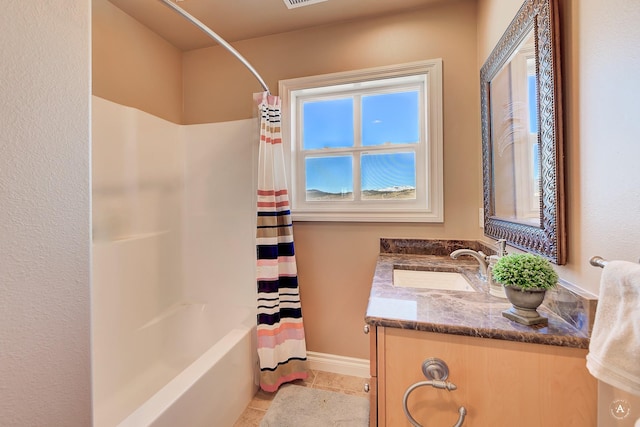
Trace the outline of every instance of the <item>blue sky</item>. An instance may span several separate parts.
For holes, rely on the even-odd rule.
[[[415,143],[419,140],[418,99],[418,91],[406,92],[366,96],[362,96],[362,125],[361,130],[363,146],[374,146],[387,143]],[[308,102],[304,104],[304,134],[303,149],[345,148],[354,146],[353,98]],[[413,153],[383,154],[371,154],[362,155],[362,189],[380,189],[396,186],[415,186],[415,159]],[[307,188],[336,193],[353,191],[351,155],[318,158],[307,158]]]

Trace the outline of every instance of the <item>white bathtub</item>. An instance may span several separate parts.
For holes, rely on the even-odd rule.
[[[192,427],[232,426],[243,411],[257,390],[254,379],[255,357],[255,326],[245,324],[233,329],[209,349],[200,357],[139,407],[117,426],[122,427],[141,427],[145,426],[162,427],[187,426]]]
[[[206,304],[184,303],[172,307],[128,336],[121,337],[122,346],[114,348],[103,365],[94,367],[95,384],[94,427],[141,427],[152,426],[219,427],[232,426],[257,390],[256,380],[257,352],[255,345],[255,315],[248,309],[221,316],[221,312]]]
[[[218,304],[192,301],[168,291],[159,296],[153,289],[168,288],[167,279],[174,277],[169,270],[163,270],[168,256],[157,248],[169,247],[172,233],[151,233],[114,241],[93,243],[94,296],[93,357],[94,427],[140,427],[151,426],[220,427],[231,426],[249,402],[257,388],[254,377],[257,363],[257,351],[255,347],[255,308],[232,301]],[[209,285],[222,293],[223,289],[237,287],[237,283],[220,281]],[[174,296],[174,303],[167,302],[169,296]]]

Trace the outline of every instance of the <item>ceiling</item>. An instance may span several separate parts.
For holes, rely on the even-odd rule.
[[[330,0],[292,9],[288,9],[282,0],[182,0],[176,4],[195,17],[228,42],[236,41],[334,23],[361,19],[419,8],[447,0]],[[212,46],[215,42],[193,25],[159,0],[108,0],[113,4],[183,51]]]

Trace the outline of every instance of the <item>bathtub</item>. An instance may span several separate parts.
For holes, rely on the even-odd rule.
[[[245,323],[230,331],[203,354],[120,423],[118,427],[140,427],[144,426],[163,427],[185,426],[194,427],[232,426],[248,404],[257,390],[254,374],[257,363],[255,359],[255,326]],[[255,324],[255,317],[250,320]]]
[[[94,368],[94,427],[171,427],[178,426],[195,427],[232,426],[257,391],[257,361],[255,316],[248,308],[221,319],[220,313],[208,304],[180,303],[165,310],[162,314],[120,340],[126,345],[113,348],[111,353],[107,353],[110,360]]]
[[[165,253],[161,248],[173,250],[171,233],[161,232],[127,237],[93,244],[93,274],[94,286],[93,323],[93,386],[95,427],[198,426],[232,426],[257,390],[255,375],[257,364],[255,308],[237,302],[226,296],[226,304],[214,304],[187,299],[186,295],[169,290],[189,288],[186,284],[179,287],[166,282],[176,276],[164,268],[173,252]],[[209,286],[221,292],[226,288],[237,287],[237,282],[221,280]],[[170,289],[159,293],[154,289]]]

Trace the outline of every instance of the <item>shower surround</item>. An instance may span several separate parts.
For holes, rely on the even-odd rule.
[[[254,379],[256,363],[255,334],[255,207],[258,125],[255,119],[221,123],[184,126],[174,124],[135,109],[93,96],[92,162],[93,194],[93,331],[94,422],[96,426],[174,426],[177,419],[189,426],[229,425],[240,415],[256,390]]]

